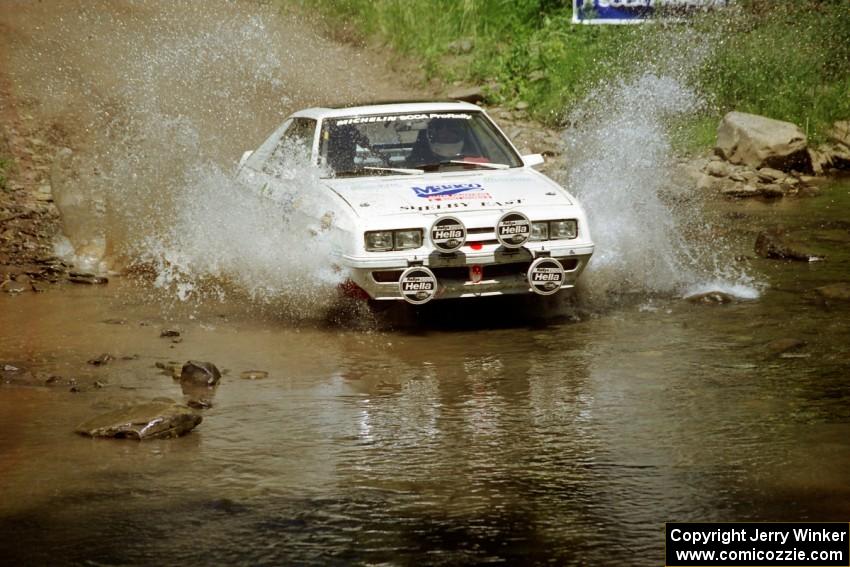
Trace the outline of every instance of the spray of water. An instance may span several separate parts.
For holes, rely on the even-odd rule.
[[[320,212],[309,210],[318,181],[318,171],[302,164],[288,173],[288,180],[275,187],[274,193],[264,196],[235,180],[231,172],[212,167],[196,167],[187,176],[183,190],[174,203],[176,213],[172,227],[161,235],[150,235],[139,242],[135,256],[137,262],[155,267],[157,286],[173,290],[179,299],[185,300],[198,295],[225,298],[233,288],[260,304],[278,304],[284,313],[302,318],[321,314],[331,307],[337,295],[335,289],[342,280],[342,273],[333,268],[331,243],[327,233],[314,223]],[[298,214],[292,214],[292,203],[299,203]]]
[[[670,195],[693,195],[693,182],[677,173],[676,160],[671,144],[671,124],[698,112],[708,104],[689,84],[689,79],[710,49],[711,39],[684,28],[676,30],[659,30],[653,39],[664,38],[665,48],[650,61],[636,57],[635,70],[617,81],[598,86],[568,118],[573,125],[565,134],[570,161],[565,176],[567,185],[580,199],[587,210],[597,251],[583,278],[582,297],[590,303],[598,305],[630,293],[645,295],[684,295],[717,290],[747,298],[757,297],[758,293],[746,273],[731,266],[731,252],[727,246],[716,238],[709,242],[686,237],[685,225],[699,223],[704,213],[696,199],[677,200]]]
[[[69,146],[55,157],[51,181],[55,201],[61,213],[66,238],[57,243],[57,252],[71,259],[80,270],[102,271],[141,267],[152,273],[155,285],[173,292],[178,299],[231,297],[249,299],[299,317],[319,316],[336,297],[334,289],[341,276],[331,269],[327,243],[274,204],[234,180],[234,163],[244,150],[253,149],[290,111],[340,98],[353,101],[374,97],[369,86],[390,97],[396,93],[364,61],[355,60],[296,21],[282,19],[270,7],[226,2],[176,2],[119,6],[97,0],[57,15],[47,10],[36,38],[49,36],[66,48],[58,51],[53,44],[32,50],[27,66],[49,70],[28,80],[41,95],[42,108],[70,131]],[[318,182],[315,172],[294,164],[282,189],[289,192],[288,199],[315,194]]]

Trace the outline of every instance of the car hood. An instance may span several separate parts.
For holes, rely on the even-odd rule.
[[[467,172],[383,177],[328,179],[322,180],[361,216],[371,216],[410,213],[444,212],[448,209],[463,210],[477,210],[502,209],[506,207],[544,205],[568,205],[573,203],[566,192],[553,182],[539,173],[522,168],[472,173]]]

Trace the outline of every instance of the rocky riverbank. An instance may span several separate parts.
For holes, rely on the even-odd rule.
[[[53,157],[65,138],[60,128],[40,126],[35,118],[25,110],[26,106],[22,102],[13,100],[9,88],[1,87],[0,92],[0,156],[3,164],[2,179],[0,186],[0,290],[10,293],[45,290],[44,284],[59,281],[67,272],[68,266],[54,255],[54,244],[61,231],[59,213],[53,202],[50,183],[50,173]]]
[[[850,121],[837,121],[829,131],[829,143],[814,147],[810,146],[803,131],[796,125],[759,116],[731,111],[720,122],[713,156],[699,168],[701,174],[696,178],[697,190],[714,192],[733,199],[756,197],[768,199],[816,194],[818,185],[828,177],[850,169]]]

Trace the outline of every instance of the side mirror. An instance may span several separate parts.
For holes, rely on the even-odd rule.
[[[522,156],[522,159],[525,166],[530,167],[543,164],[544,162],[544,157],[540,154],[531,154]]]
[[[242,154],[242,155],[239,162],[238,167],[239,168],[243,167],[246,162],[251,156],[254,153],[251,151],[247,151]]]

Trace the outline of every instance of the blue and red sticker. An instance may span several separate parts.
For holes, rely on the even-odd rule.
[[[490,195],[484,191],[482,184],[478,183],[461,183],[459,184],[447,184],[419,186],[413,186],[412,188],[417,197],[433,201],[464,199],[469,199],[490,198]]]

